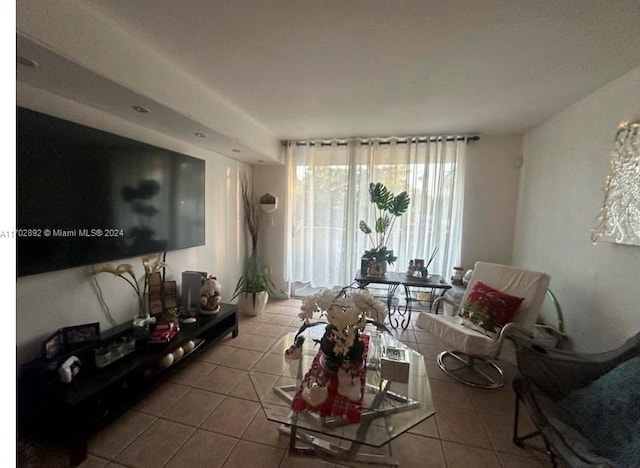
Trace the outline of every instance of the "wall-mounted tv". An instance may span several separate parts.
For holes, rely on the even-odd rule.
[[[174,250],[203,245],[205,240],[205,161],[23,108],[17,106],[17,275],[22,276],[105,262],[157,252]]]

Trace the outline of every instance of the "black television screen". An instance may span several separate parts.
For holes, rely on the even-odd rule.
[[[205,161],[26,109],[17,107],[17,275],[21,276],[105,262],[157,252],[186,248],[205,244]]]

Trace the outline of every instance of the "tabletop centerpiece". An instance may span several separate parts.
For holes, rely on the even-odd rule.
[[[325,332],[320,341],[324,364],[330,369],[335,370],[363,364],[364,342],[359,338],[368,323],[373,323],[376,327],[385,329],[384,322],[387,313],[385,305],[367,290],[348,286],[328,289],[307,297],[303,300],[299,316],[304,322],[299,332],[310,326],[326,323]],[[314,316],[320,318],[320,321],[312,322]]]

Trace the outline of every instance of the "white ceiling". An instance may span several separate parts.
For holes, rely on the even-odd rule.
[[[69,0],[65,2],[19,1],[17,7],[18,54],[38,61],[39,68],[18,67],[18,102],[31,88],[44,89],[244,161],[278,162],[278,141],[287,139],[386,136],[452,133],[475,133],[483,135],[520,134],[616,78],[640,65],[640,2],[634,0],[281,0],[277,1],[221,0]],[[153,110],[144,116],[130,111],[135,103]],[[209,136],[205,139],[192,136],[199,131]]]

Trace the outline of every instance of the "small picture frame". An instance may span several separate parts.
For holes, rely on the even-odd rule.
[[[46,340],[44,341],[43,346],[43,355],[45,359],[50,360],[56,357],[60,353],[61,349],[61,338],[60,333],[61,332],[57,331]]]
[[[59,332],[60,333],[61,343],[64,347],[66,349],[74,348],[84,344],[96,342],[100,341],[100,325],[98,321],[94,323],[89,323],[76,326],[61,328]]]
[[[414,260],[415,270],[416,272],[420,272],[420,274],[424,271],[425,263],[424,259],[416,259]]]
[[[367,273],[370,262],[370,260],[365,258],[361,258],[361,269],[360,271],[362,275],[366,275]]]
[[[165,308],[167,309],[178,308],[177,297],[177,285],[176,281],[165,281],[164,284],[164,296]]]

